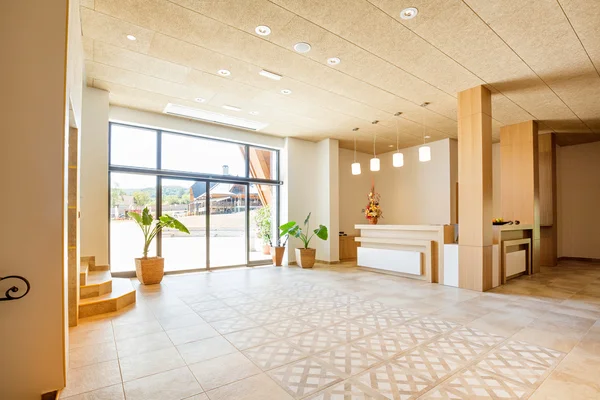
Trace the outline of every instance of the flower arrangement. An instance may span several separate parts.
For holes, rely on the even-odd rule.
[[[382,211],[380,205],[379,206],[380,200],[380,194],[375,192],[374,184],[368,195],[368,203],[366,207],[363,211],[365,216],[371,224],[377,224],[379,218],[383,218]]]

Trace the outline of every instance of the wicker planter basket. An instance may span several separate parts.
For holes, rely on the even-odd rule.
[[[157,284],[161,282],[163,278],[164,274],[164,258],[160,257],[150,257],[146,258],[135,258],[136,268],[136,275],[138,279],[142,284],[146,285]]]

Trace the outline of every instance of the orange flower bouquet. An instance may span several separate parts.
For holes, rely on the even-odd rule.
[[[368,195],[368,203],[366,207],[363,211],[365,216],[370,224],[377,224],[379,219],[379,218],[383,218],[382,211],[380,205],[380,194],[375,192],[374,185],[373,185]]]

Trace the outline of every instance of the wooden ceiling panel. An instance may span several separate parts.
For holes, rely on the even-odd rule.
[[[596,70],[600,70],[600,2],[596,0],[559,0],[559,2],[576,32],[590,58],[595,65]]]

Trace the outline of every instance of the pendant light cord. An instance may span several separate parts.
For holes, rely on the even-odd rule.
[[[375,148],[376,144],[376,136],[374,133],[374,142],[373,146],[374,152],[374,158],[376,158],[376,152]]]

